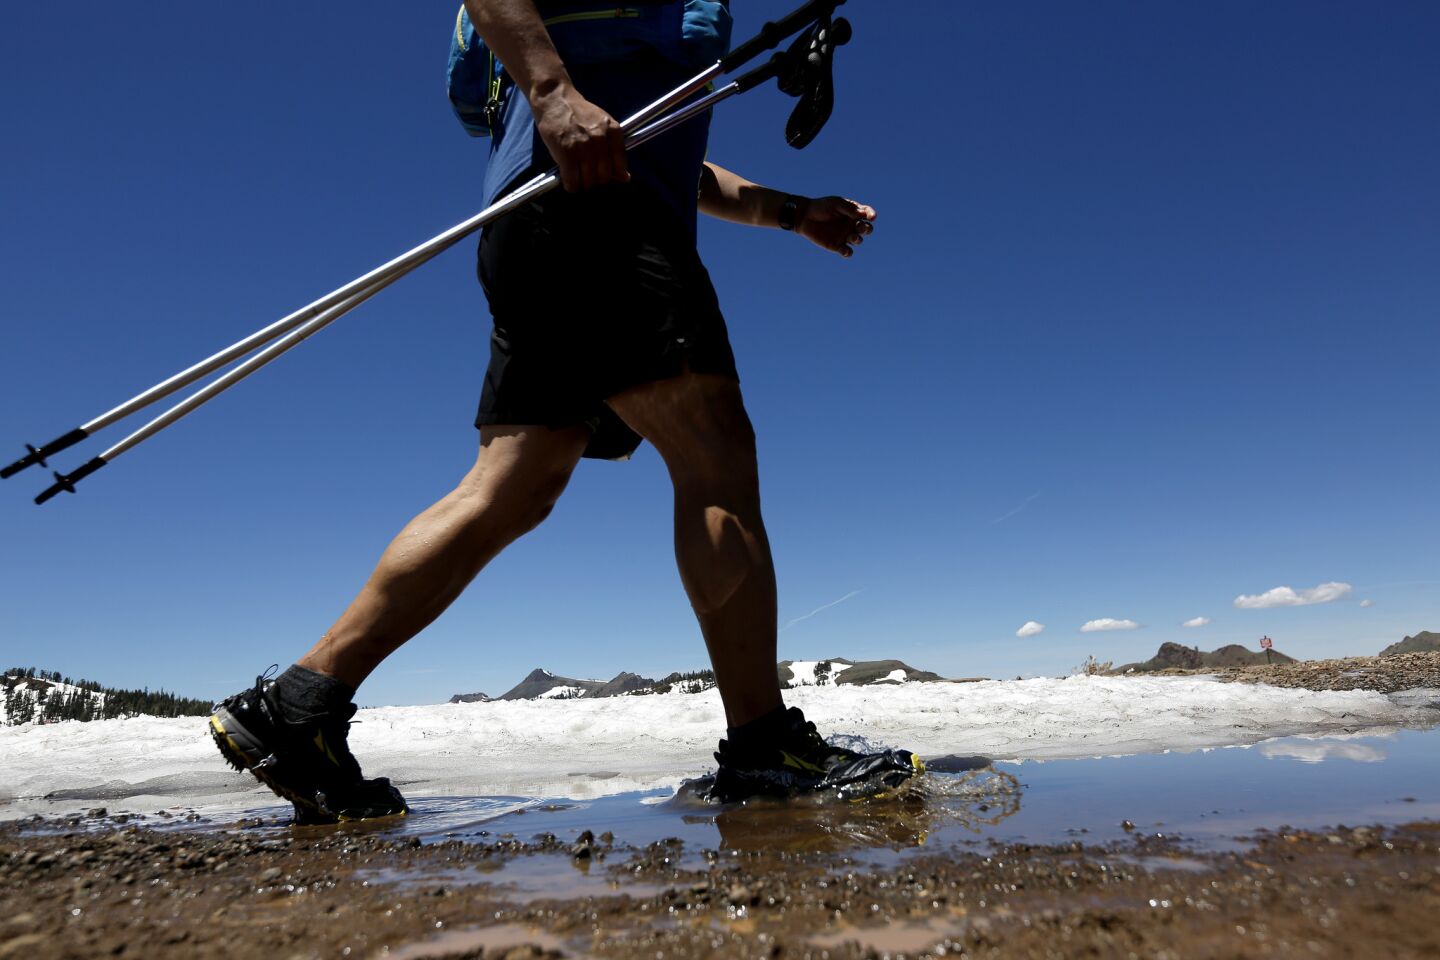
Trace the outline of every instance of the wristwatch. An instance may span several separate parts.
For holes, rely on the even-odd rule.
[[[778,223],[781,229],[788,231],[794,231],[798,224],[798,217],[799,205],[802,198],[791,195],[786,197],[780,209],[778,217]]]

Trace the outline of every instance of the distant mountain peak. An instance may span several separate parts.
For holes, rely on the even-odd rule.
[[[1428,631],[1421,631],[1413,636],[1406,636],[1403,640],[1389,646],[1382,650],[1379,655],[1383,657],[1392,656],[1407,653],[1434,651],[1440,650],[1440,633]]]
[[[536,667],[515,687],[498,697],[491,698],[481,694],[457,694],[450,699],[451,703],[545,699],[586,699],[671,693],[697,693],[714,688],[716,679],[711,671],[674,672],[657,681],[624,670],[608,681],[564,677]],[[846,658],[836,657],[817,661],[784,661],[777,665],[777,676],[782,688],[821,685],[867,685],[944,680],[939,675],[914,668],[899,660],[855,661]]]

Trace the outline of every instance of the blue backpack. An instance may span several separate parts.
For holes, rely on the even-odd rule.
[[[714,64],[728,52],[732,23],[727,0],[629,0],[626,7],[594,0],[540,0],[537,6],[559,54],[566,65],[575,67],[622,60],[645,51],[655,52],[696,72]],[[500,109],[511,85],[502,65],[478,35],[462,3],[451,35],[447,79],[448,96],[458,120],[471,136],[488,137],[497,128]]]

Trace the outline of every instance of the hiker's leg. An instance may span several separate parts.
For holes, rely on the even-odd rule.
[[[483,426],[480,451],[475,465],[452,492],[411,521],[389,545],[369,579],[348,609],[298,664],[336,679],[356,688],[383,659],[435,619],[457,597],[484,566],[508,544],[541,523],[563,491],[591,435],[585,427],[552,430],[541,426]]]
[[[667,465],[675,491],[675,547],[681,578],[701,626],[726,710],[728,726],[737,727],[782,705],[776,666],[776,588],[773,564],[761,514],[753,428],[744,408],[738,383],[726,377],[688,372],[678,377],[630,388],[606,401],[630,427],[654,444]]]

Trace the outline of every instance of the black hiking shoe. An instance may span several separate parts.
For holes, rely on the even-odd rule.
[[[284,715],[273,693],[274,681],[263,675],[257,678],[254,688],[232,696],[216,706],[209,722],[210,732],[223,757],[238,770],[247,770],[279,796],[293,803],[299,823],[330,823],[406,814],[408,809],[402,795],[384,778],[365,780],[347,744],[348,729],[356,708],[353,702],[334,712],[293,718]]]
[[[921,760],[908,750],[887,750],[872,754],[862,754],[827,743],[797,707],[786,710],[773,733],[759,743],[737,744],[722,739],[715,757],[719,765],[708,797],[725,803],[754,796],[789,796],[832,792],[842,799],[860,799],[888,793],[925,769]]]

